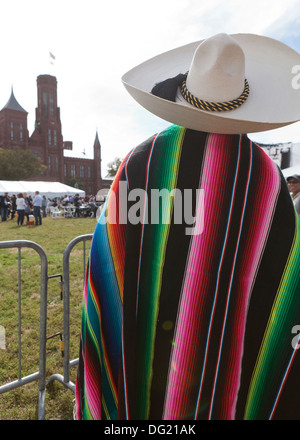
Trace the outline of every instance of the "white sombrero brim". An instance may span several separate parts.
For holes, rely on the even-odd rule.
[[[244,51],[246,63],[245,68],[245,75],[249,83],[250,91],[248,99],[238,109],[224,112],[208,112],[186,105],[169,101],[150,94],[154,84],[189,70],[194,53],[201,41],[195,42],[158,55],[132,69],[122,77],[123,84],[132,97],[142,106],[152,113],[165,120],[177,125],[197,130],[216,133],[233,134],[259,132],[279,128],[291,124],[300,120],[300,91],[293,86],[293,67],[300,64],[300,54],[279,41],[267,37],[250,34],[235,34],[230,36],[237,41]]]

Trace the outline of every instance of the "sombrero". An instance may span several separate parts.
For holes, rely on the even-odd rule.
[[[288,46],[272,38],[251,34],[236,34],[230,35],[221,33],[205,40],[194,42],[163,53],[148,60],[127,72],[122,78],[123,84],[132,97],[142,106],[159,117],[174,124],[197,130],[217,133],[232,134],[259,132],[282,127],[300,121],[300,94],[295,79],[295,66],[300,65],[300,54]],[[176,98],[174,102],[154,90],[157,84],[162,84],[170,79],[179,78],[180,83],[176,88]]]

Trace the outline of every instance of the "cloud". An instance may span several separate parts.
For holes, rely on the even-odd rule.
[[[290,46],[299,52],[300,52],[300,15],[299,17],[300,10],[300,6],[298,1],[293,1],[288,4],[286,9],[280,17],[276,20],[269,26],[265,30],[266,35],[277,39]]]

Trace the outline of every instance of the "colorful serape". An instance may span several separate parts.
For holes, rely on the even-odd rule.
[[[300,389],[298,344],[295,339],[300,321],[300,224],[285,182],[279,169],[263,151],[245,136],[209,134],[173,126],[136,147],[124,161],[117,174],[94,234],[85,281],[79,363],[76,390],[77,419],[164,419],[168,420],[193,419],[300,419]],[[178,202],[186,189],[202,192],[197,204],[194,196],[189,210],[181,204],[183,222],[178,221]],[[176,188],[180,194],[163,201],[157,220],[157,209],[151,196],[159,190],[167,190],[169,195]],[[190,233],[191,217],[199,228]],[[139,200],[136,196],[142,188],[147,196]]]

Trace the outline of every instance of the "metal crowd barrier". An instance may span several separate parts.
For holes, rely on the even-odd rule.
[[[46,382],[46,333],[47,311],[47,293],[48,271],[48,266],[47,257],[43,249],[37,244],[31,241],[23,240],[17,241],[8,241],[0,242],[0,249],[18,248],[18,311],[19,315],[18,320],[18,379],[0,386],[0,394],[4,393],[17,388],[34,381],[39,381],[38,404],[38,418],[42,421],[45,417],[45,404]],[[21,334],[21,253],[21,248],[29,248],[33,249],[39,254],[41,261],[40,303],[40,330],[39,353],[39,371],[26,376],[22,376]]]
[[[63,259],[63,281],[64,285],[63,304],[63,335],[64,347],[63,370],[63,375],[59,374],[53,374],[49,379],[48,383],[56,380],[75,393],[75,384],[70,379],[70,368],[77,365],[79,359],[77,358],[70,360],[70,290],[69,267],[70,262],[69,261],[71,252],[78,243],[83,242],[83,284],[85,279],[86,263],[86,241],[92,240],[94,234],[85,234],[87,235],[78,236],[69,243],[64,252]]]
[[[69,262],[71,251],[79,242],[83,242],[83,282],[84,284],[86,265],[86,241],[91,241],[93,234],[86,234],[75,238],[69,243],[64,252],[63,259],[63,277],[60,275],[48,276],[48,264],[47,257],[41,246],[31,241],[24,240],[0,242],[0,249],[18,248],[18,305],[19,309],[18,328],[19,339],[18,342],[18,379],[0,386],[0,394],[10,391],[34,381],[39,381],[38,410],[38,420],[45,420],[46,369],[46,353],[47,331],[46,327],[47,319],[47,288],[49,279],[55,277],[61,276],[61,285],[63,293],[63,341],[64,346],[63,369],[63,375],[59,374],[54,374],[49,378],[48,383],[57,380],[70,390],[75,392],[75,384],[70,381],[70,368],[78,364],[78,358],[70,360],[70,289]],[[33,249],[40,255],[41,261],[40,311],[40,329],[39,352],[39,371],[26,376],[22,376],[21,336],[21,249],[26,247]]]

